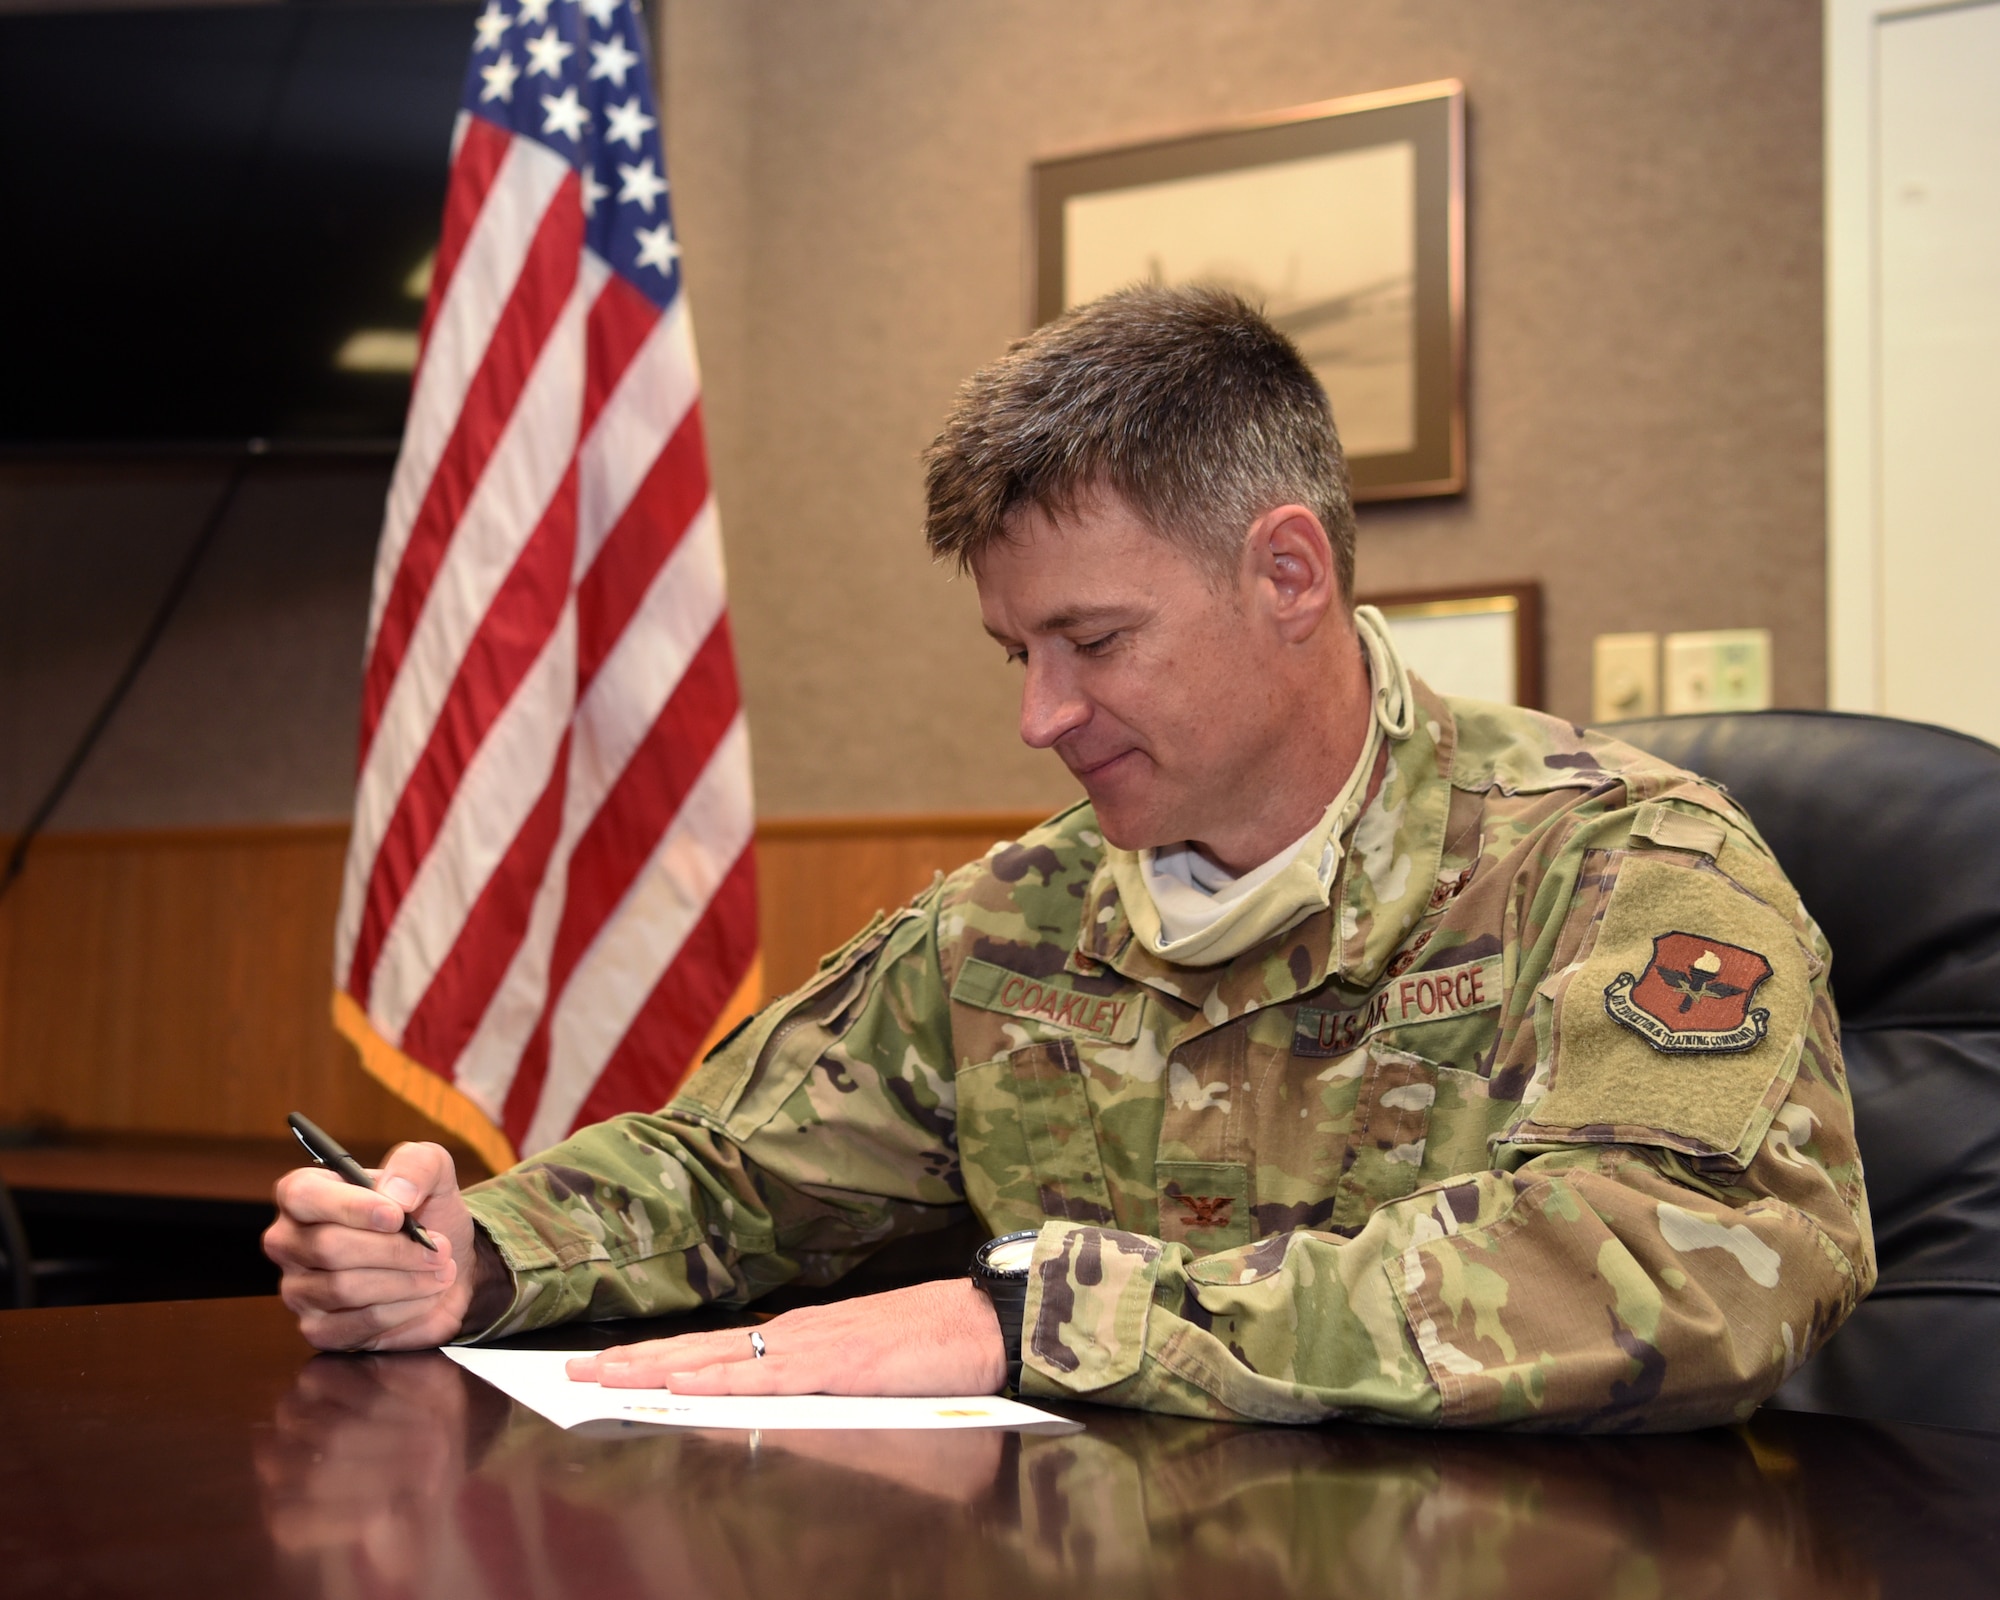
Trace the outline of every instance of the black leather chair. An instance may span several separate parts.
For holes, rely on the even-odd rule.
[[[7,1297],[0,1301],[0,1308],[27,1308],[33,1304],[34,1278],[26,1235],[4,1181],[0,1181],[0,1293]]]
[[[1831,975],[1871,1205],[1880,1272],[1878,1287],[1843,1329],[1781,1389],[1771,1404],[1794,1409],[2000,1431],[2000,749],[1955,732],[1891,719],[1835,713],[1767,712],[1664,718],[1611,725],[1606,732],[1720,783],[1749,813],[1827,935],[1834,954]]]

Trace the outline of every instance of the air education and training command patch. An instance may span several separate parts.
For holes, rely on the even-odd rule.
[[[1682,932],[1673,932],[1655,937],[1653,957],[1641,974],[1622,973],[1603,991],[1606,1013],[1663,1053],[1717,1053],[1750,1050],[1765,1038],[1770,1012],[1749,1007],[1756,990],[1774,971],[1769,961],[1756,951]]]

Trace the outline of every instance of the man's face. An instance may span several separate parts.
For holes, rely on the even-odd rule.
[[[1212,839],[1240,829],[1244,815],[1258,806],[1257,780],[1281,752],[1286,714],[1269,655],[1282,647],[1256,603],[1247,579],[1222,587],[1113,495],[1099,492],[1058,522],[1031,508],[1009,521],[1013,538],[990,545],[975,566],[985,628],[1024,669],[1019,733],[1033,748],[1053,748],[1083,786],[1111,843],[1130,850]]]

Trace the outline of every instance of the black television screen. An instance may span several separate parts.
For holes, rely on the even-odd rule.
[[[279,444],[390,445],[400,433],[476,5],[467,3],[292,3],[0,15],[0,214],[9,220],[0,262],[5,383],[0,383],[0,444],[13,454],[67,446],[236,446],[257,437]]]

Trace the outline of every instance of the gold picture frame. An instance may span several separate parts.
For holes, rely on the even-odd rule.
[[[1177,137],[1047,159],[1033,166],[1037,322],[1132,281],[1220,281],[1244,292],[1298,343],[1332,398],[1358,501],[1457,494],[1466,487],[1464,90],[1455,79],[1401,89],[1328,101]]]
[[[1526,582],[1509,585],[1359,595],[1360,602],[1376,606],[1389,622],[1391,634],[1409,667],[1439,692],[1538,709],[1544,709],[1541,639],[1541,592],[1538,583]]]

